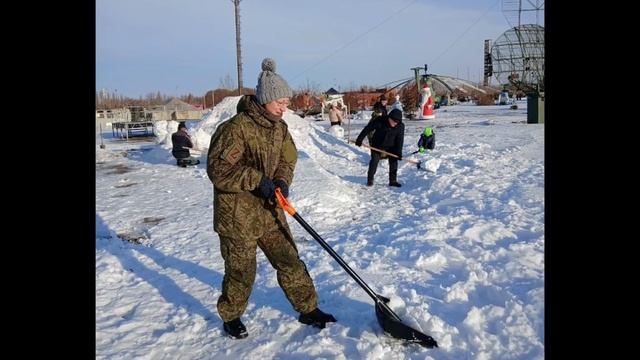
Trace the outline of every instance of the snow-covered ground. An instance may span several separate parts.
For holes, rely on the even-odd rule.
[[[420,170],[406,161],[400,162],[398,177],[402,188],[388,187],[388,162],[381,161],[373,188],[365,186],[369,152],[328,133],[328,121],[317,121],[287,113],[285,117],[296,144],[299,156],[289,199],[301,215],[375,292],[391,298],[390,307],[409,325],[435,338],[441,347],[434,349],[404,343],[385,334],[376,320],[372,299],[294,219],[288,218],[300,253],[315,283],[321,308],[339,320],[322,330],[301,324],[278,285],[274,270],[259,250],[256,280],[244,319],[250,337],[236,341],[225,336],[216,308],[224,269],[217,235],[213,230],[213,190],[205,169],[208,140],[218,124],[234,114],[238,97],[227,98],[200,122],[190,123],[190,131],[202,151],[201,164],[193,168],[177,168],[168,143],[112,139],[110,129],[104,132],[105,149],[96,144],[96,358],[107,359],[544,359],[544,124],[526,124],[526,101],[518,102],[519,110],[510,110],[508,106],[479,106],[463,104],[437,109],[435,121],[406,121],[404,154],[415,152],[418,138],[425,126],[434,126],[437,142],[435,150],[415,160],[439,159],[437,172]],[[367,112],[362,120],[357,117],[345,129],[353,140],[368,120]],[[176,123],[157,124],[162,142],[175,128]]]

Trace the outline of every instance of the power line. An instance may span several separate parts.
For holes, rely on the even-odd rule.
[[[334,55],[363,37],[372,31],[376,29],[404,10],[417,1],[418,0],[413,0],[408,4],[395,12],[381,22],[362,33],[352,40],[338,48],[322,59],[292,78],[291,81],[296,79],[310,70],[316,67],[327,60]]]

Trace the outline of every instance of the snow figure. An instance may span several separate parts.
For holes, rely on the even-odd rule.
[[[433,112],[433,100],[431,91],[428,84],[424,84],[421,91],[421,99],[419,109],[420,114],[419,119],[434,119],[435,115]]]
[[[395,97],[395,101],[391,108],[391,110],[396,109],[400,110],[401,112],[403,111],[403,107],[401,102],[400,101],[400,95],[396,95]]]
[[[342,126],[338,125],[334,125],[329,128],[329,132],[335,137],[341,139],[345,138],[344,137],[344,129]]]
[[[498,105],[507,105],[509,102],[509,95],[508,91],[504,90],[500,93],[498,101]]]

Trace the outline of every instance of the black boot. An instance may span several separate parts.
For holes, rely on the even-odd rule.
[[[318,307],[312,311],[306,314],[300,314],[298,321],[308,325],[312,325],[319,328],[325,328],[326,322],[335,322],[337,321],[333,315],[322,312]]]
[[[400,187],[401,187],[401,185],[397,180],[397,173],[398,161],[395,159],[391,159],[390,157],[389,162],[389,186]]]
[[[248,335],[246,328],[239,318],[224,323],[223,327],[230,337],[238,339],[246,338]]]

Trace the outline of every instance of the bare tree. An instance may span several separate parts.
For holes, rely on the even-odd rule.
[[[220,78],[219,87],[219,88],[231,90],[236,89],[235,83],[229,74],[226,74],[224,78]]]
[[[353,81],[351,81],[348,86],[348,91],[357,91],[359,88],[359,86]]]
[[[320,84],[314,81],[310,81],[307,77],[306,84],[304,85],[299,86],[298,91],[298,92],[303,94],[306,93],[314,95],[319,95],[321,92]]]

